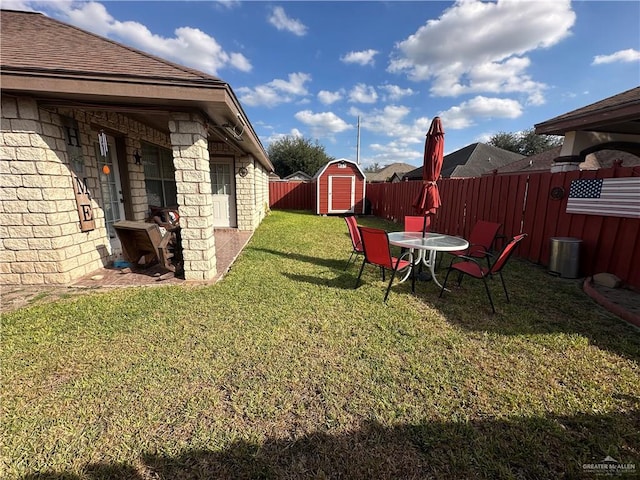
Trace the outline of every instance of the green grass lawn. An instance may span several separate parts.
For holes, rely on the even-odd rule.
[[[409,283],[393,286],[387,306],[382,303],[385,286],[375,268],[367,266],[360,288],[353,289],[360,262],[343,271],[351,249],[345,222],[340,218],[276,211],[266,218],[222,282],[212,286],[125,289],[76,297],[14,311],[2,316],[0,478],[52,479],[367,478],[501,479],[592,478],[582,464],[598,463],[608,455],[640,470],[640,333],[598,306],[582,292],[579,282],[549,276],[543,268],[512,258],[504,273],[513,301],[506,304],[497,278],[491,284],[498,313],[493,316],[481,282],[468,280],[441,298],[434,282],[419,283],[413,296]],[[379,219],[363,218],[361,224],[400,229]]]

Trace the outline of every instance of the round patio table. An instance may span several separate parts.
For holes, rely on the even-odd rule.
[[[458,251],[467,249],[469,245],[468,241],[463,238],[434,232],[427,232],[424,237],[422,232],[390,232],[388,236],[390,244],[412,250],[418,250],[418,254],[414,255],[414,259],[411,265],[404,274],[401,281],[405,281],[411,274],[412,280],[412,291],[415,291],[415,271],[421,262],[428,268],[435,283],[442,289],[442,286],[435,276],[435,265],[437,252]]]

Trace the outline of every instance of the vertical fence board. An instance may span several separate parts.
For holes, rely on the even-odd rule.
[[[520,181],[526,178],[523,176],[517,176],[511,175],[507,177],[508,181],[507,186],[509,193],[505,201],[505,214],[503,219],[501,219],[502,227],[500,231],[506,238],[510,238],[519,233],[521,229],[521,218],[523,209],[522,200],[523,199],[525,183]],[[502,246],[502,243],[498,243],[498,248]]]
[[[563,200],[563,205],[565,213],[565,218],[570,227],[567,235],[561,235],[578,238],[583,238],[583,232],[584,232],[586,216],[585,215],[571,214],[566,214],[566,206],[568,199],[571,181],[575,180],[580,178],[580,172],[578,171],[567,172],[564,185],[565,191],[565,197]]]
[[[526,196],[523,219],[522,232],[528,234],[527,241],[522,244],[519,251],[520,255],[524,256],[529,259],[537,263],[539,259],[536,253],[540,249],[534,249],[535,240],[536,215],[538,214],[537,199],[538,186],[540,179],[539,175],[533,173],[528,176],[526,188]]]

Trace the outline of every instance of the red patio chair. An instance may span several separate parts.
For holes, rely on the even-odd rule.
[[[486,279],[489,276],[499,274],[507,301],[510,301],[502,273],[503,268],[517,246],[528,234],[521,234],[514,237],[501,251],[493,265],[488,268],[481,265],[479,261],[475,258],[463,256],[454,257],[451,261],[439,297],[443,296],[449,275],[454,270],[459,272],[458,285],[460,285],[464,274],[474,278],[483,280],[485,287],[493,312],[495,313],[495,308]]]
[[[423,228],[426,234],[430,228],[431,219],[430,215],[426,217],[426,227],[425,224],[425,216],[410,216],[408,215],[404,217],[404,231],[411,232],[423,232]],[[401,281],[405,281],[411,273],[411,269],[405,269],[407,270],[401,273],[402,277]],[[407,251],[406,247],[401,249],[401,255]],[[420,266],[420,272],[422,275],[422,268],[423,264],[421,261]],[[414,251],[410,250],[413,255]]]
[[[357,255],[365,254],[362,246],[362,242],[357,224],[357,220],[355,216],[346,216],[344,218],[347,225],[350,237],[352,244],[352,251],[348,261],[344,269],[346,270],[350,264],[353,258],[354,262]]]
[[[502,225],[499,223],[478,220],[474,226],[468,239],[469,246],[466,250],[446,252],[456,257],[469,257],[481,259],[486,259],[488,268],[491,268],[491,264],[490,259],[493,255],[493,245],[500,229]]]
[[[422,232],[424,227],[425,217],[423,216],[404,216],[404,231],[413,232]],[[429,232],[431,218],[427,215],[426,222],[426,231]]]
[[[382,280],[385,281],[385,270],[391,270],[392,274],[384,298],[384,302],[386,303],[390,290],[392,284],[398,270],[401,270],[409,267],[411,263],[411,252],[406,252],[398,258],[391,256],[390,246],[388,236],[386,231],[379,229],[360,226],[359,229],[364,251],[364,259],[354,288],[358,287],[366,263],[380,267],[382,275]],[[406,256],[410,260],[404,260]]]

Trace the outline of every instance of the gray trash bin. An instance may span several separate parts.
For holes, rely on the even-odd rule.
[[[550,240],[550,249],[549,272],[556,274],[563,278],[578,278],[579,274],[580,254],[580,247],[582,240],[577,238],[567,237],[552,237]]]

